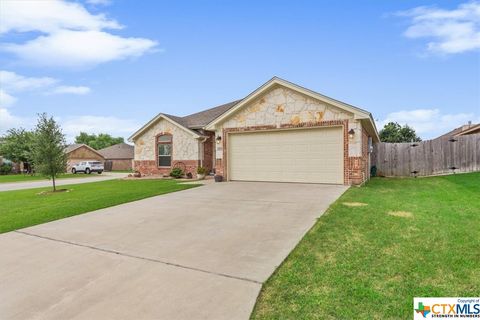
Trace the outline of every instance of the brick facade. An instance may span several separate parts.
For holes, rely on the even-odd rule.
[[[263,131],[270,130],[276,130],[298,128],[316,128],[336,126],[343,126],[344,144],[344,185],[360,185],[368,179],[368,136],[364,129],[356,134],[362,134],[362,155],[349,157],[348,153],[349,147],[348,124],[348,119],[344,120],[316,121],[299,123],[297,124],[283,124],[279,126],[269,125],[229,128],[223,128],[222,133],[222,145],[223,155],[222,159],[216,159],[215,170],[217,175],[221,175],[228,180],[227,168],[228,164],[228,133],[235,132]]]
[[[208,138],[203,144],[203,166],[207,169],[207,173],[211,172],[213,170],[214,166],[213,162],[214,154],[214,145],[215,133],[213,132],[205,131],[204,134],[208,136]]]
[[[199,160],[172,160],[172,167],[158,167],[156,160],[134,160],[134,170],[139,172],[143,175],[159,175],[168,176],[174,167],[180,167],[186,174],[190,172],[195,179],[196,176],[197,168],[199,165]]]
[[[67,154],[67,172],[70,172],[73,165],[80,162],[85,161],[99,161],[103,163],[106,159],[101,155],[95,152],[84,146],[82,146],[68,153]]]
[[[112,170],[132,170],[132,159],[109,159],[105,161],[111,161],[112,165]]]

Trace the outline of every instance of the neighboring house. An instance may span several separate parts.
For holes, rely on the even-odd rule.
[[[451,131],[440,136],[439,138],[444,137],[453,137],[465,135],[476,134],[480,133],[480,123],[478,124],[474,124],[470,121],[466,124],[454,129]]]
[[[97,151],[102,154],[105,159],[105,169],[112,170],[132,170],[132,167],[134,155],[134,146],[124,143],[120,143]]]
[[[173,167],[181,167],[195,176],[197,167],[201,165],[227,180],[319,183],[344,184],[360,184],[369,178],[370,158],[370,143],[380,141],[371,113],[320,94],[279,78],[275,77],[242,99],[184,117],[179,117],[160,113],[136,132],[128,139],[135,144],[134,168],[144,174],[168,174]]]
[[[65,152],[68,158],[67,161],[67,172],[70,172],[73,165],[80,162],[85,161],[100,161],[103,163],[105,159],[102,154],[101,154],[96,150],[85,144],[73,144],[66,147]]]

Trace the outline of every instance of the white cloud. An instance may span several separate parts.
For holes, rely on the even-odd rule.
[[[110,0],[86,0],[86,3],[94,5],[110,5],[112,1]]]
[[[397,122],[402,125],[408,124],[411,127],[424,139],[434,138],[451,130],[472,121],[474,123],[480,122],[480,116],[471,113],[444,114],[438,109],[416,109],[412,110],[405,110],[388,114],[386,118],[376,123],[380,130],[387,122]]]
[[[17,100],[18,99],[13,96],[12,96],[6,92],[2,89],[0,89],[0,108],[4,108],[9,107],[14,104]]]
[[[17,95],[26,91],[39,92],[43,92],[46,94],[73,94],[80,95],[87,94],[92,90],[85,86],[75,86],[57,85],[60,81],[60,80],[48,77],[28,77],[20,75],[10,71],[0,70],[0,135],[10,128],[21,126],[31,127],[34,122],[32,119],[15,116],[8,108],[14,105],[18,99],[13,94]]]
[[[85,116],[70,117],[64,120],[65,121],[60,120],[63,131],[66,135],[68,141],[73,141],[75,136],[79,134],[81,131],[91,133],[107,133],[116,136],[122,136],[126,138],[136,131],[140,126],[140,124],[133,120],[129,119],[124,119],[112,116],[101,116],[83,115]]]
[[[48,93],[56,93],[85,94],[90,93],[90,88],[83,86],[67,86],[63,85],[59,86],[55,85],[61,81],[50,77],[28,77],[20,75],[10,71],[0,70],[0,106],[12,105],[17,99],[9,93],[17,93],[27,91],[44,90],[49,89]]]
[[[14,115],[7,109],[0,106],[0,135],[3,135],[8,129],[22,127],[27,128],[31,128],[34,124],[34,120],[30,118],[20,117]]]
[[[55,88],[48,94],[69,94],[84,95],[90,93],[91,89],[89,87],[81,86],[59,86]]]
[[[124,38],[101,31],[76,31],[64,30],[45,36],[41,36],[34,39],[23,44],[8,44],[3,46],[3,50],[14,53],[25,61],[38,65],[45,66],[86,67],[114,60],[121,60],[126,58],[139,56],[152,49],[156,44],[155,42],[147,39],[139,38]]]
[[[82,116],[73,116],[66,118],[56,117],[55,119],[60,125],[68,143],[73,143],[75,138],[81,131],[91,133],[107,133],[116,136],[120,136],[126,139],[141,126],[140,124],[130,119],[124,119],[112,116],[100,116],[84,115]],[[5,133],[8,129],[22,127],[29,129],[35,128],[36,118],[19,117],[12,114],[8,109],[0,107],[0,136]]]
[[[79,3],[73,3],[60,0],[41,1],[35,0],[11,1],[2,1],[2,9],[0,13],[1,26],[0,33],[40,31],[42,34],[28,41],[20,43],[6,43],[1,46],[0,50],[12,53],[25,62],[33,65],[65,67],[89,67],[105,62],[136,57],[151,51],[157,46],[156,42],[147,38],[124,37],[106,32],[105,29],[121,29],[122,27],[119,23],[101,14],[94,15],[89,12]]]
[[[411,24],[407,29],[404,34],[407,38],[427,38],[432,39],[427,45],[427,49],[431,52],[445,54],[452,54],[465,52],[480,49],[480,2],[475,1],[461,4],[455,9],[449,10],[433,7],[417,7],[407,11],[398,12],[397,15],[408,17],[411,19]]]
[[[88,12],[82,5],[59,0],[50,0],[46,1],[32,0],[7,0],[2,2],[2,10],[0,10],[0,19],[2,22],[0,26],[0,33],[6,33],[12,31],[22,32],[37,31],[48,33],[58,31],[63,29],[82,30],[100,30],[104,28],[117,29],[122,27],[119,23],[114,20],[106,18],[103,14],[94,15]]]
[[[0,70],[0,85],[4,90],[9,91],[16,92],[20,91],[31,90],[47,87],[55,84],[58,80],[48,77],[28,77],[22,76],[10,71]]]

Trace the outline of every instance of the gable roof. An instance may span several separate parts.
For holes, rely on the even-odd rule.
[[[301,93],[313,98],[330,104],[353,114],[355,119],[360,120],[369,134],[372,136],[375,141],[380,141],[375,122],[372,116],[368,111],[329,97],[287,81],[278,77],[274,77],[265,83],[224,113],[206,125],[206,129],[210,130],[214,129],[215,125],[226,119],[229,116],[250,102],[251,102],[268,90],[276,86],[282,86]]]
[[[471,127],[467,129],[456,135],[460,136],[463,135],[467,135],[471,134],[480,133],[480,123],[478,124],[469,126]]]
[[[445,137],[449,137],[458,136],[476,133],[477,131],[480,132],[480,123],[478,124],[473,124],[469,123],[469,124],[458,127],[438,137],[438,138]]]
[[[200,129],[214,130],[216,124],[224,120],[229,116],[274,86],[282,86],[327,103],[351,113],[354,115],[354,119],[360,120],[367,131],[371,135],[375,141],[380,141],[375,123],[371,114],[365,110],[318,93],[277,77],[274,77],[268,81],[244,98],[239,100],[234,101],[190,115],[182,117],[161,113],[155,117],[129,137],[128,141],[133,141],[136,137],[142,133],[148,128],[162,118],[173,123],[190,133],[196,138],[200,138],[204,136],[195,130]]]
[[[72,152],[82,147],[84,147],[88,149],[93,152],[102,157],[104,157],[103,155],[96,150],[89,146],[85,144],[71,144],[65,147],[64,151],[67,154]]]
[[[160,113],[128,138],[128,141],[133,141],[136,137],[142,133],[152,125],[162,118],[178,126],[184,130],[191,134],[196,138],[200,138],[204,136],[194,129],[200,129],[213,120],[230,109],[232,107],[241,100],[237,100],[232,102],[228,103],[212,108],[196,113],[183,117],[176,116],[164,113]]]
[[[98,150],[99,153],[103,155],[105,159],[133,159],[134,157],[134,146],[124,143],[121,143],[114,145]]]

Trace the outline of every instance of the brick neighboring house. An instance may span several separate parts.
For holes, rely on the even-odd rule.
[[[86,161],[100,161],[104,164],[105,159],[102,154],[101,154],[96,150],[85,144],[72,144],[65,147],[65,152],[68,158],[67,161],[67,172],[70,172],[73,165],[79,162]]]
[[[133,161],[134,157],[134,146],[124,143],[120,143],[97,151],[102,154],[105,159],[105,169],[114,170],[132,170]]]
[[[471,120],[470,122],[466,124],[454,129],[451,131],[444,134],[439,137],[453,137],[467,135],[476,134],[480,133],[480,123],[476,124],[472,124]]]
[[[361,184],[369,178],[370,158],[370,145],[380,140],[371,114],[364,110],[317,93],[282,79],[274,77],[244,98],[213,108],[183,117],[160,113],[136,132],[129,138],[135,145],[134,168],[145,175],[168,174],[175,165],[181,167],[195,176],[197,167],[201,165],[228,180],[320,183],[343,184]]]

